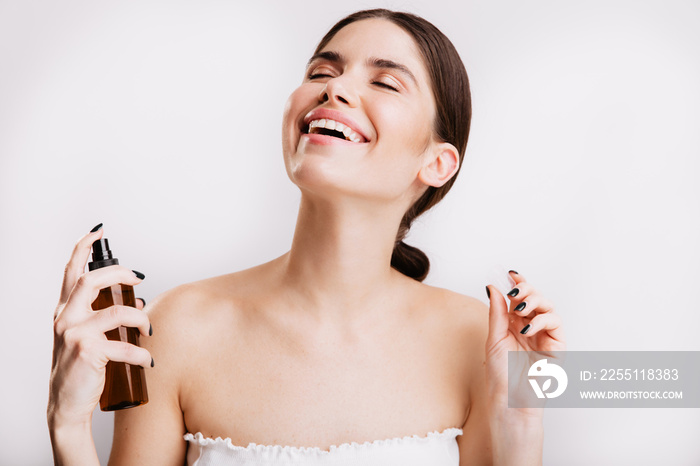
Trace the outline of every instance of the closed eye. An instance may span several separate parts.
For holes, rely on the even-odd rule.
[[[393,91],[398,92],[398,89],[385,83],[381,82],[373,82],[373,84],[389,89]]]
[[[398,89],[388,84],[381,82],[376,81],[372,83],[372,84],[397,92],[398,92]],[[332,76],[324,73],[316,73],[308,76],[308,79],[311,80],[318,78],[325,77],[330,77]]]

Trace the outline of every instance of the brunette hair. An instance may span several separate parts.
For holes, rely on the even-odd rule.
[[[342,28],[354,22],[365,19],[376,18],[388,20],[402,28],[413,38],[421,53],[431,82],[436,109],[436,115],[433,125],[434,134],[441,141],[450,143],[457,148],[461,167],[468,139],[471,119],[471,96],[467,72],[459,55],[452,43],[439,29],[425,19],[410,13],[393,11],[386,9],[371,9],[355,12],[340,20],[330,29],[319,43],[314,53],[319,53]],[[458,172],[440,188],[429,186],[422,196],[405,212],[399,227],[391,260],[391,266],[400,272],[419,281],[423,281],[428,274],[430,266],[429,258],[420,250],[403,242],[413,221],[420,215],[438,203],[448,192],[456,180]]]

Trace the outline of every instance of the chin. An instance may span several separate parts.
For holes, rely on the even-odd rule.
[[[350,179],[348,171],[339,170],[339,166],[335,166],[328,160],[324,160],[320,157],[309,155],[300,157],[287,160],[286,166],[288,175],[291,181],[300,188],[301,192],[308,192],[317,195],[322,194],[329,197],[333,197],[342,194],[360,194],[351,192],[357,189],[357,183]]]

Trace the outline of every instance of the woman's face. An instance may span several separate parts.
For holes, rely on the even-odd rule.
[[[422,58],[412,38],[400,27],[384,19],[367,19],[352,23],[340,30],[318,56],[312,57],[302,83],[290,96],[285,107],[283,122],[283,150],[287,172],[291,180],[303,190],[330,195],[349,195],[371,199],[410,202],[423,192],[425,185],[417,177],[431,147],[435,109],[430,83]],[[344,134],[330,130],[340,121]]]

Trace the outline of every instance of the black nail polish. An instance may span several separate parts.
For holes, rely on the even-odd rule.
[[[531,324],[527,324],[520,332],[522,334],[526,334],[529,330],[531,328]]]
[[[486,290],[487,296],[490,300],[490,292],[488,286],[486,286]]]
[[[513,288],[508,294],[508,296],[513,297],[517,296],[519,292],[519,290],[516,286],[516,288]]]
[[[526,306],[526,302],[523,302],[516,306],[514,310],[520,312],[518,311],[522,311]]]
[[[509,270],[510,273],[520,274],[516,271],[514,270]]]
[[[143,303],[144,308],[146,305],[147,304],[145,299],[143,298],[139,298],[141,297],[137,298],[138,299],[142,301]]]
[[[152,336],[153,334],[152,324],[149,324],[149,336]]]
[[[151,366],[153,369],[154,365],[154,361],[152,357],[151,359]]]
[[[145,275],[140,272],[133,270],[132,271],[136,276],[138,278],[142,280],[145,278]]]
[[[93,233],[97,231],[102,228],[103,224],[104,223],[99,223],[99,224],[92,228],[90,232],[91,233]]]

